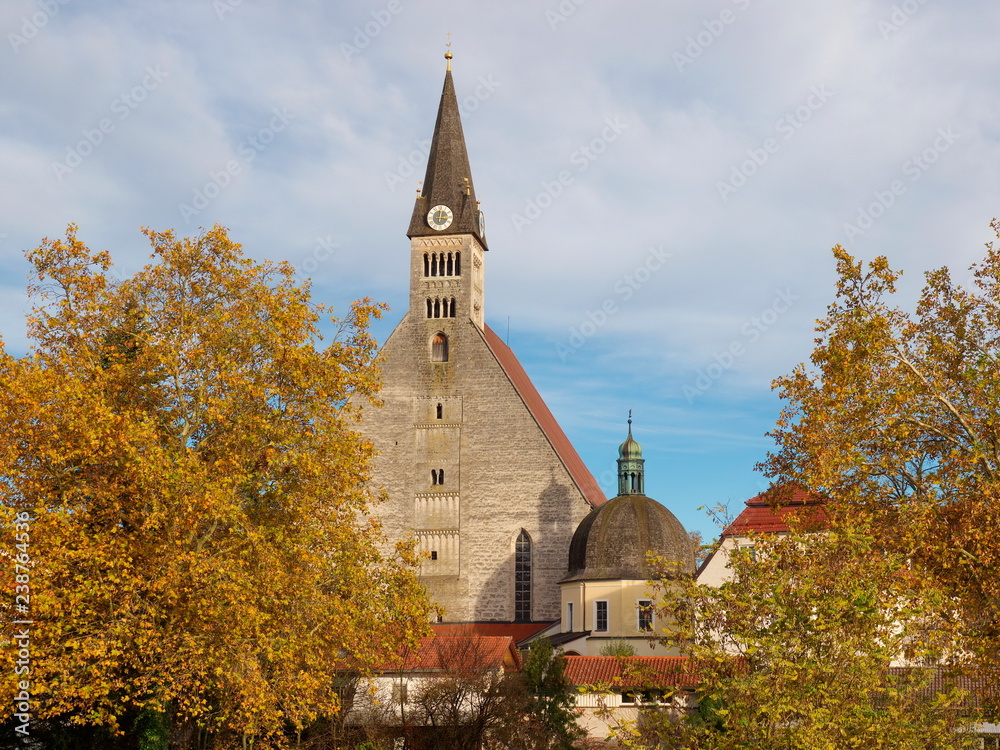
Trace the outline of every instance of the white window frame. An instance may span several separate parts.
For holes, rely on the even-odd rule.
[[[594,630],[597,632],[609,632],[610,616],[610,608],[608,600],[594,600]],[[599,627],[600,621],[599,610],[602,603],[604,606],[604,613],[605,627],[603,628]]]

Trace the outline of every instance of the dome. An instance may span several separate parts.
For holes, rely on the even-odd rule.
[[[616,497],[591,512],[578,526],[571,543],[569,555],[569,572],[564,582],[576,580],[647,580],[653,578],[656,572],[646,559],[649,551],[677,563],[677,572],[691,574],[695,571],[693,546],[684,527],[666,507],[645,495],[631,494]]]

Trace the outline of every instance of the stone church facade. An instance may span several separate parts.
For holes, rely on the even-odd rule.
[[[420,578],[449,621],[539,621],[560,619],[560,579],[565,576],[569,546],[579,522],[606,498],[535,389],[515,355],[485,323],[485,289],[488,248],[471,174],[449,62],[425,177],[409,223],[410,308],[384,345],[382,408],[365,410],[363,429],[379,452],[375,465],[375,481],[389,496],[378,512],[390,538],[416,537],[422,555]]]

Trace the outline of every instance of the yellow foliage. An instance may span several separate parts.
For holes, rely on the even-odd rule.
[[[383,308],[364,299],[354,304],[325,348],[316,348],[324,307],[311,301],[309,283],[298,283],[288,264],[255,263],[217,226],[195,238],[177,239],[172,232],[145,231],[153,247],[153,262],[128,280],[113,281],[109,254],[89,251],[70,226],[65,240],[48,240],[27,255],[36,270],[29,292],[36,303],[28,322],[34,349],[23,358],[0,352],[0,500],[7,511],[0,525],[0,550],[15,550],[15,511],[30,514],[31,680],[38,715],[115,726],[125,717],[145,708],[166,712],[174,723],[191,722],[224,736],[274,737],[287,726],[301,727],[338,709],[333,676],[347,665],[363,670],[393,645],[422,635],[429,603],[415,578],[412,550],[389,554],[369,512],[374,499],[368,488],[373,447],[355,430],[358,416],[377,393],[376,345],[366,328]],[[11,650],[6,648],[0,684],[6,706],[16,690]],[[6,620],[16,619],[8,596],[0,604]],[[4,583],[14,569],[4,561]]]

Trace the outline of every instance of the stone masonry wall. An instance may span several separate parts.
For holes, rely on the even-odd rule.
[[[363,428],[380,452],[376,462],[375,482],[386,490],[390,499],[376,510],[392,539],[415,533],[423,551],[436,553],[437,560],[422,560],[421,576],[436,603],[444,607],[446,621],[514,620],[514,543],[523,528],[532,539],[532,620],[559,619],[560,607],[558,580],[566,574],[569,544],[578,523],[591,509],[489,348],[475,319],[482,311],[482,252],[474,241],[464,242],[462,276],[455,279],[430,279],[423,287],[423,256],[427,240],[414,239],[411,266],[411,308],[383,347],[383,408],[366,408]],[[455,294],[458,311],[454,318],[427,318],[423,300],[431,284]],[[431,340],[437,332],[448,336],[449,362],[431,362]],[[435,485],[433,472],[443,471],[444,483]]]

